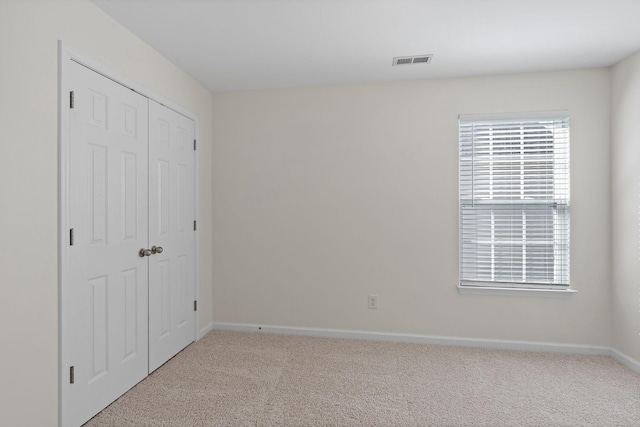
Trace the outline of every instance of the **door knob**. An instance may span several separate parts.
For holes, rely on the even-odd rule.
[[[159,246],[153,246],[151,249],[151,253],[154,254],[159,254],[163,252],[163,248]]]
[[[146,249],[142,248],[143,249],[140,249],[139,253],[138,253],[140,257],[143,257],[152,255],[152,251],[150,249]]]

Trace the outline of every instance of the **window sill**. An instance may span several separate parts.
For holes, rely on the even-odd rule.
[[[545,297],[556,297],[565,298],[579,292],[573,289],[533,289],[500,287],[486,287],[458,285],[457,287],[460,294],[477,295],[489,295],[512,296],[522,296]]]

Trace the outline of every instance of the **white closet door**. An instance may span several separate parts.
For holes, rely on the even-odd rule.
[[[147,375],[148,357],[148,257],[138,257],[139,249],[147,247],[148,129],[148,99],[76,63],[72,62],[70,66],[74,105],[69,111],[69,172],[66,183],[68,223],[73,230],[64,230],[65,238],[71,239],[67,251],[69,277],[61,285],[62,370],[61,380],[63,425],[80,425],[108,405]]]
[[[162,247],[162,252],[149,256],[149,372],[153,371],[189,344],[195,340],[195,233],[194,229],[195,211],[195,160],[194,141],[195,125],[193,121],[149,99],[149,246]]]

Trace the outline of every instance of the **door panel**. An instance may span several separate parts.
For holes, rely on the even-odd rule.
[[[195,215],[195,152],[193,148],[195,125],[193,121],[151,100],[149,104],[149,167],[152,172],[149,177],[149,246],[162,246],[163,252],[150,256],[149,299],[149,372],[153,371],[195,339],[195,313],[193,307],[195,296],[195,233],[193,226]]]
[[[62,409],[64,425],[80,425],[101,410],[147,375],[148,361],[148,261],[136,254],[148,243],[147,170],[148,130],[147,125],[148,99],[76,63],[71,61],[70,70],[75,106],[69,111],[68,206],[68,224],[73,230],[73,246],[68,246],[66,271],[70,274],[62,283],[61,304],[62,366]],[[75,383],[71,384],[70,371],[73,365]]]

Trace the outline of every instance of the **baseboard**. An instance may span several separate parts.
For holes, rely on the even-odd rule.
[[[621,352],[616,349],[612,348],[610,350],[610,354],[613,359],[635,371],[640,373],[640,362]]]
[[[384,341],[461,346],[528,351],[553,352],[593,355],[612,355],[611,349],[607,347],[539,342],[482,339],[426,335],[389,333],[315,328],[259,325],[214,322],[211,328],[215,330],[225,330],[247,332],[255,332],[294,335],[371,340]]]
[[[201,339],[202,338],[208,333],[214,329],[214,324],[215,323],[211,322],[204,327],[200,329],[197,336],[196,341]]]

